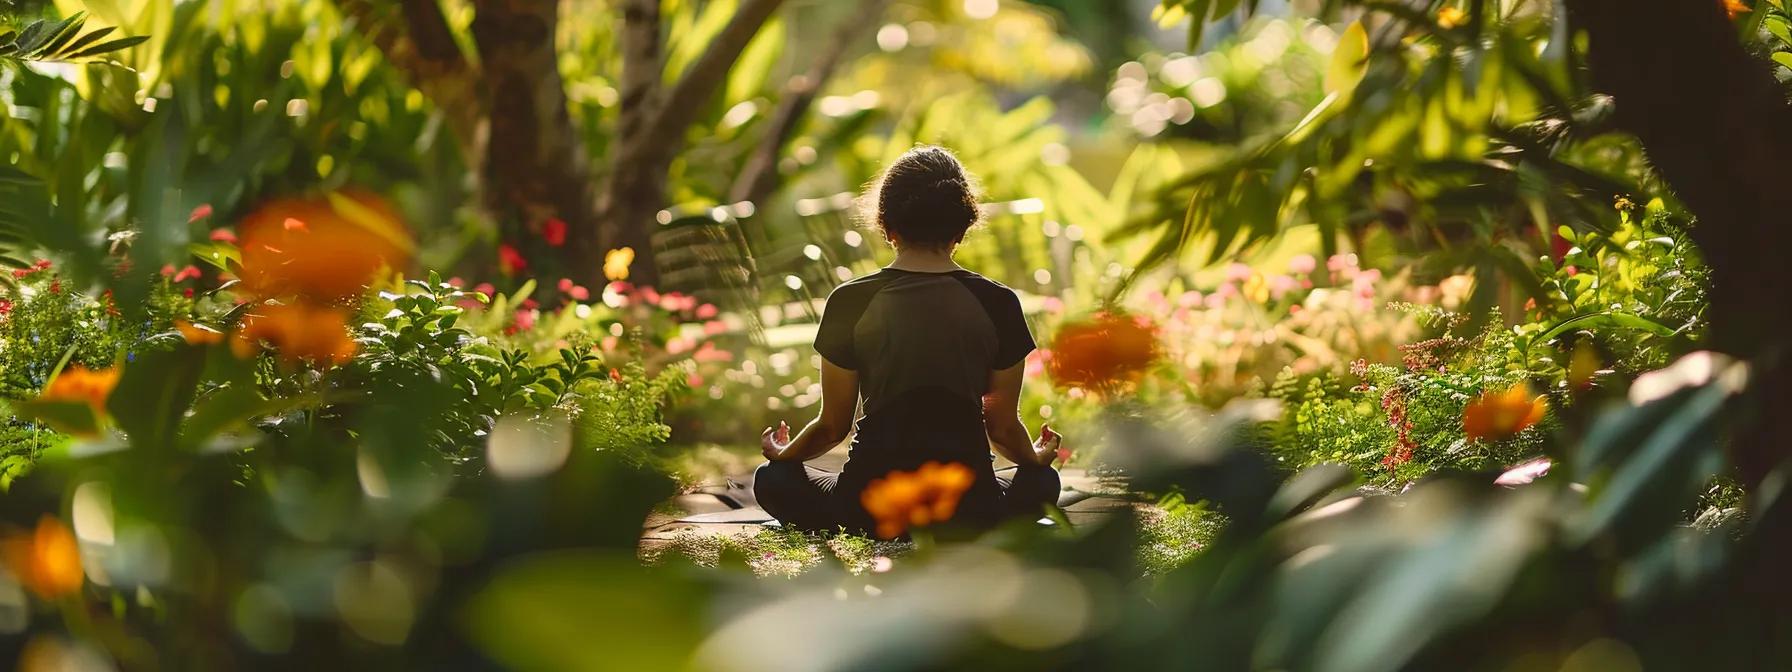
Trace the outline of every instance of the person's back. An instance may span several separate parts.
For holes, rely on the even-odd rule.
[[[959,503],[957,520],[982,528],[1005,516],[1034,511],[1056,497],[1057,477],[1017,419],[1021,364],[1035,346],[1014,291],[954,264],[949,253],[979,216],[973,188],[955,159],[939,148],[921,148],[898,159],[878,185],[876,219],[899,253],[889,267],[839,286],[829,296],[814,345],[824,361],[822,415],[786,446],[768,429],[766,455],[771,462],[760,470],[754,487],[763,506],[782,521],[811,529],[869,529],[870,518],[858,503],[860,493],[871,482],[894,471],[912,471],[928,462],[964,464],[977,476]],[[844,437],[855,398],[864,408],[847,465],[839,475],[801,466],[799,462],[818,456]],[[1016,479],[1026,496],[992,471],[991,444],[1023,467]]]

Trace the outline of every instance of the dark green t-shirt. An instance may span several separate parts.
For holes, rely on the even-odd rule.
[[[967,270],[928,274],[887,268],[838,286],[829,296],[814,344],[818,353],[834,365],[859,372],[864,417],[859,424],[860,440],[912,435],[916,430],[946,433],[987,449],[981,426],[981,399],[987,392],[991,371],[1008,369],[1022,362],[1036,348],[1017,295],[1008,287]],[[957,436],[975,431],[975,437]]]

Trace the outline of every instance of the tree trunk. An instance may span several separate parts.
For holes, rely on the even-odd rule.
[[[1748,55],[1722,5],[1714,0],[1685,0],[1639,3],[1629,0],[1571,0],[1571,21],[1589,36],[1588,63],[1595,87],[1616,99],[1615,124],[1638,137],[1652,163],[1699,220],[1692,233],[1713,271],[1710,314],[1714,349],[1753,359],[1783,347],[1792,331],[1792,314],[1757,299],[1783,286],[1784,257],[1792,251],[1792,229],[1783,224],[1792,209],[1792,125],[1792,110],[1767,64]],[[1786,438],[1792,430],[1792,379],[1772,364],[1757,371],[1758,421],[1734,442],[1734,460],[1748,486],[1756,486],[1789,455]]]
[[[592,204],[593,191],[583,138],[573,124],[559,71],[555,42],[558,0],[476,0],[472,29],[484,70],[484,93],[489,109],[489,154],[481,169],[482,204],[500,219],[513,218],[522,222],[526,231],[537,234],[545,220],[556,217],[567,224],[567,236],[562,257],[567,263],[566,273],[578,279],[601,278],[602,258],[588,233],[597,226]]]

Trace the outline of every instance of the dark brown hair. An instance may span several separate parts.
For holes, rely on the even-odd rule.
[[[920,146],[910,150],[894,161],[867,193],[864,200],[864,212],[885,234],[899,237],[905,245],[925,249],[943,249],[961,240],[968,230],[981,222],[981,216],[976,181],[949,150],[935,146]]]

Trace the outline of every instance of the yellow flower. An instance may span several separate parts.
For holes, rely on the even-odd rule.
[[[116,368],[94,371],[80,365],[73,365],[58,374],[38,396],[38,401],[68,402],[85,403],[91,406],[95,418],[105,417],[108,397],[119,381],[122,372]]]
[[[223,333],[209,327],[188,322],[184,320],[175,321],[175,327],[189,344],[198,345],[216,344],[222,341]]]
[[[80,590],[84,581],[84,573],[76,540],[71,531],[53,516],[46,515],[41,518],[34,533],[16,532],[0,542],[0,558],[9,572],[25,587],[46,600],[54,599]]]
[[[612,281],[623,281],[629,277],[629,268],[635,258],[635,252],[630,246],[608,251],[605,257],[604,268],[605,277]]]
[[[910,529],[943,522],[951,519],[963,494],[973,484],[975,477],[970,468],[958,463],[927,462],[914,472],[893,472],[884,478],[872,481],[861,496],[861,503],[877,522],[877,536],[886,539],[895,538]]]
[[[247,357],[255,353],[263,342],[278,351],[282,359],[289,364],[297,364],[306,359],[328,366],[340,364],[350,359],[356,351],[356,345],[349,335],[346,315],[341,310],[298,304],[283,305],[269,304],[246,316],[230,346],[238,357]]]
[[[1533,397],[1527,385],[1521,382],[1503,391],[1493,391],[1485,392],[1466,406],[1463,412],[1463,430],[1470,442],[1485,440],[1497,441],[1512,437],[1542,420],[1547,410],[1547,404],[1541,395]]]
[[[1575,390],[1581,390],[1590,385],[1601,365],[1601,360],[1599,355],[1591,344],[1583,341],[1576,347],[1571,355],[1567,378],[1571,388]]]
[[[1442,28],[1449,29],[1462,25],[1466,22],[1467,18],[1465,13],[1459,9],[1452,7],[1446,7],[1439,11],[1437,22]]]
[[[1267,302],[1270,297],[1270,290],[1267,282],[1261,273],[1253,272],[1251,276],[1243,285],[1241,289],[1241,294],[1252,302],[1261,304]]]
[[[1730,19],[1735,19],[1738,14],[1753,11],[1750,7],[1739,0],[1721,0]]]

